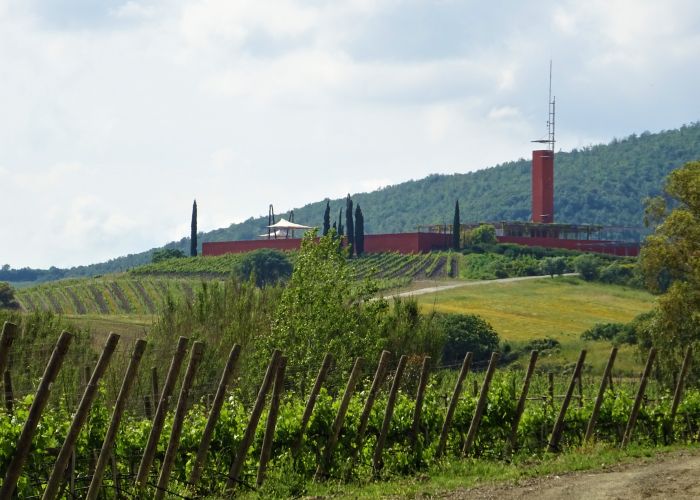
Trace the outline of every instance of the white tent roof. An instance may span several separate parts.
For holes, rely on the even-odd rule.
[[[312,229],[311,227],[291,222],[281,217],[280,220],[274,224],[267,226],[268,228],[281,229],[293,229],[291,230],[300,229]]]
[[[283,237],[286,235],[286,231],[280,229],[275,231],[271,231],[270,233],[260,234],[259,237],[265,237],[263,238],[272,237]]]

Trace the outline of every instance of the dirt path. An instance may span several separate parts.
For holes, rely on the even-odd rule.
[[[525,277],[518,277],[489,280],[461,281],[460,282],[433,286],[428,286],[424,288],[420,288],[399,293],[387,295],[393,297],[401,297],[422,295],[468,286],[477,286],[498,283],[507,283],[528,280],[547,278],[549,276],[527,276]],[[574,276],[578,273],[567,273],[563,276]]]
[[[518,485],[492,486],[451,492],[443,497],[455,499],[531,499],[544,500],[565,499],[569,500],[584,499],[683,499],[700,498],[700,452],[696,450],[679,452],[659,456],[648,461],[615,466],[597,472],[584,472],[530,479]]]

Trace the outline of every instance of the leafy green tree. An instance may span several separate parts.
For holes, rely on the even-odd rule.
[[[381,346],[379,339],[371,333],[377,322],[376,315],[386,303],[366,300],[377,290],[373,284],[367,282],[358,286],[346,258],[346,251],[332,232],[316,240],[316,230],[310,230],[304,236],[295,263],[294,270],[281,299],[273,326],[271,335],[261,338],[262,355],[267,357],[273,348],[282,348],[288,359],[288,374],[304,389],[312,378],[324,353],[331,351],[340,370],[349,369],[355,356],[364,356],[368,359],[375,359]]]
[[[452,245],[454,250],[458,251],[460,248],[461,229],[460,214],[459,203],[456,199],[455,204],[453,224],[453,240]]]
[[[542,260],[542,270],[544,273],[549,275],[553,278],[555,274],[561,276],[566,270],[567,265],[566,263],[566,259],[562,257],[548,257]]]
[[[323,236],[327,235],[330,229],[330,204],[328,200],[324,211],[323,220]]]
[[[0,282],[0,308],[13,309],[19,309],[20,305],[15,298],[14,294],[14,290],[8,283],[4,282]]]
[[[577,257],[573,260],[573,265],[576,272],[579,273],[582,278],[587,281],[591,281],[597,279],[599,275],[600,261],[596,256],[589,254],[584,254]]]
[[[491,352],[498,350],[499,342],[498,335],[490,324],[478,315],[468,314],[446,314],[436,316],[444,332],[446,341],[443,349],[442,362],[449,365],[461,363],[467,352],[473,352],[474,361],[481,361],[489,359]]]
[[[660,294],[655,316],[645,331],[643,346],[650,344],[659,348],[660,374],[669,381],[677,371],[686,347],[693,346],[696,353],[700,349],[700,162],[696,161],[686,164],[669,175],[664,191],[673,201],[673,209],[669,211],[669,203],[658,199],[649,204],[656,213],[654,219],[662,221],[645,241],[641,251],[639,264],[647,286],[651,291]],[[696,378],[700,376],[697,362],[693,371]]]
[[[353,202],[348,193],[346,200],[346,221],[345,228],[347,236],[348,244],[350,248],[350,256],[354,252],[355,244],[355,233],[353,219]]]
[[[364,219],[362,211],[359,204],[358,204],[355,210],[355,251],[356,255],[361,256],[364,252]]]
[[[164,248],[153,251],[151,262],[155,263],[163,261],[170,259],[178,258],[182,258],[186,257],[185,253],[182,250],[170,248]]]
[[[476,245],[492,245],[497,243],[497,240],[494,226],[490,224],[482,224],[477,227],[471,230],[469,234],[469,240],[471,244]]]
[[[192,209],[191,226],[190,249],[190,256],[197,256],[197,207],[196,200],[194,200]]]
[[[268,285],[273,285],[288,280],[292,273],[293,267],[286,254],[280,251],[272,249],[259,249],[245,254],[234,266],[233,271],[234,275],[241,281],[247,281],[252,279],[259,288]]]

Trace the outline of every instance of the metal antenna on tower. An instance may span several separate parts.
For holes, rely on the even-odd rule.
[[[530,142],[548,144],[551,151],[554,152],[555,146],[555,108],[556,104],[555,101],[556,98],[552,96],[552,61],[550,59],[549,76],[548,112],[547,129],[547,139],[534,140]]]

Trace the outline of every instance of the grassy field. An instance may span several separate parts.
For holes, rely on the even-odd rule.
[[[581,348],[586,348],[589,352],[587,359],[595,371],[601,370],[610,351],[610,342],[588,342],[580,340],[580,334],[597,323],[628,322],[639,314],[651,310],[656,299],[647,292],[618,286],[587,282],[574,277],[546,278],[506,283],[493,283],[468,286],[416,297],[424,312],[434,310],[447,313],[470,313],[480,315],[491,323],[502,339],[517,346],[533,339],[551,337],[562,343],[562,349],[544,356],[538,366],[574,363]],[[616,368],[635,372],[640,364],[635,346],[623,346],[618,356]]]

